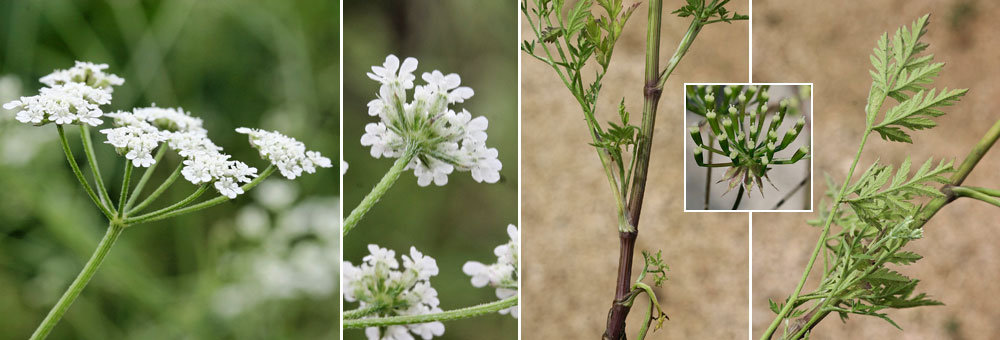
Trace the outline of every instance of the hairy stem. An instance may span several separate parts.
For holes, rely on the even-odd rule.
[[[97,271],[108,253],[121,234],[124,228],[121,224],[110,223],[105,235],[98,245],[97,248],[76,278],[53,307],[29,339],[34,340],[45,339],[58,323],[69,308],[78,297]]]
[[[372,327],[381,327],[393,325],[419,324],[424,323],[464,319],[497,312],[504,309],[509,308],[518,304],[518,297],[515,296],[489,303],[453,310],[436,313],[417,315],[371,318],[344,320],[342,326],[345,329]]]
[[[401,156],[397,159],[393,165],[382,178],[352,211],[348,217],[344,220],[342,233],[345,236],[357,225],[364,216],[386,193],[393,185],[407,166],[418,152],[419,147],[413,144],[409,144],[406,148]]]
[[[343,312],[343,320],[357,319],[363,317],[373,314],[382,308],[383,306],[372,304],[367,306]]]

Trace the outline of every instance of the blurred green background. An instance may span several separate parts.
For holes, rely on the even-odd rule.
[[[0,101],[38,92],[38,78],[57,68],[69,68],[75,59],[110,64],[110,71],[127,79],[125,84],[115,90],[111,110],[141,106],[182,107],[201,117],[213,140],[236,158],[262,170],[267,164],[233,128],[247,126],[282,131],[334,160],[338,152],[339,34],[338,3],[327,1],[202,1],[188,0],[154,1],[126,0],[90,1],[61,0],[41,1],[0,1]],[[289,183],[274,176],[257,189],[231,202],[181,218],[132,227],[125,232],[96,276],[52,334],[51,339],[254,339],[334,338],[339,330],[337,191],[339,179],[337,169],[325,169]],[[34,127],[13,121],[13,111],[0,111],[0,339],[26,339],[86,261],[106,228],[106,222],[77,184],[59,147],[54,126]],[[113,197],[119,188],[122,161],[94,129],[93,134],[99,161]],[[187,196],[195,187],[182,179],[154,205],[154,209]],[[146,190],[163,180],[181,159],[170,152]],[[84,159],[75,131],[69,134],[78,160]]]
[[[501,182],[496,184],[476,183],[467,171],[450,174],[447,186],[418,187],[413,171],[407,171],[344,241],[344,259],[357,264],[367,252],[366,245],[372,243],[406,254],[411,245],[437,260],[441,273],[430,281],[440,294],[442,309],[448,310],[497,300],[492,288],[473,288],[461,267],[467,260],[494,263],[493,248],[508,241],[506,225],[517,223],[518,154],[517,77],[518,71],[517,2],[448,0],[444,1],[353,1],[344,3],[344,158],[350,165],[344,184],[344,211],[349,212],[392,165],[393,159],[373,159],[360,143],[365,124],[376,120],[367,115],[366,103],[375,98],[379,85],[365,76],[372,65],[381,65],[387,54],[395,54],[402,59],[411,55],[419,60],[417,84],[421,84],[420,74],[436,69],[461,75],[463,85],[475,89],[475,97],[454,107],[467,109],[475,116],[484,115],[489,121],[487,145],[498,149],[503,168]],[[445,323],[446,331],[442,339],[511,339],[517,337],[517,320],[507,315],[495,314],[476,318]],[[345,339],[364,338],[362,330],[346,330]],[[345,309],[357,308],[357,303],[347,303]]]

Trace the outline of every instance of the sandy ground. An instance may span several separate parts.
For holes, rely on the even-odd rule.
[[[524,55],[522,88],[522,219],[524,280],[523,285],[522,325],[523,339],[597,339],[602,334],[613,295],[618,250],[617,227],[613,201],[577,104],[549,67]],[[693,47],[667,83],[659,108],[648,184],[637,249],[663,249],[663,257],[670,266],[669,279],[657,293],[671,319],[649,339],[746,339],[748,316],[748,215],[736,213],[683,213],[683,139],[686,135],[683,123],[683,82],[748,82],[748,24],[743,23],[713,25],[703,30]],[[642,4],[627,26],[618,47],[602,93],[604,109],[602,121],[610,120],[621,97],[637,118],[641,111],[646,6]],[[665,14],[663,25],[663,61],[672,52],[689,21]],[[642,314],[639,309],[632,311],[629,335],[634,337]],[[741,0],[729,8],[746,14],[748,3]],[[531,38],[530,28],[522,21],[524,37]],[[636,252],[637,267],[643,258]],[[665,11],[672,11],[676,4],[669,4]]]
[[[918,162],[929,158],[955,158],[959,163],[971,147],[999,117],[993,98],[997,93],[999,24],[994,18],[1000,11],[997,2],[961,0],[937,1],[881,1],[857,2],[848,7],[839,2],[766,1],[754,1],[754,82],[789,81],[815,83],[815,174],[826,172],[842,182],[863,130],[863,109],[870,84],[868,56],[878,35],[932,12],[930,31],[925,38],[937,60],[948,63],[937,83],[937,87],[970,87],[970,93],[939,120],[939,128],[915,134],[913,145],[884,142],[876,138],[867,147],[861,163],[865,168],[876,159],[899,164],[908,153]],[[878,318],[852,317],[846,324],[831,316],[816,329],[812,339],[993,339],[1000,335],[1000,303],[994,297],[1000,295],[1000,267],[998,250],[1000,210],[976,201],[958,201],[944,208],[927,226],[924,239],[909,245],[910,249],[924,255],[925,259],[900,271],[921,281],[918,288],[947,305],[888,312],[905,331],[901,332]],[[767,309],[767,299],[782,300],[792,291],[820,232],[802,223],[815,215],[806,213],[754,214],[753,253],[753,335],[758,337],[774,315]],[[966,184],[993,187],[1000,181],[1000,155],[995,149],[968,178]],[[814,194],[817,204],[825,186],[818,180]],[[809,280],[806,290],[816,287],[816,280]]]

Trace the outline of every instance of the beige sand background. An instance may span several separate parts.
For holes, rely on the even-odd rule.
[[[524,339],[598,339],[603,331],[613,296],[618,253],[617,228],[614,203],[576,102],[549,67],[524,55],[522,79],[522,228],[523,244],[522,333]],[[648,185],[636,249],[663,249],[663,257],[670,266],[669,279],[656,293],[672,319],[649,339],[746,339],[748,332],[748,219],[746,213],[683,213],[682,143],[685,136],[683,122],[683,82],[744,82],[748,80],[748,24],[744,22],[705,27],[687,56],[668,81],[659,107]],[[636,118],[641,115],[646,4],[641,5],[625,29],[604,84],[602,121],[610,120],[621,97]],[[680,6],[679,1],[668,1],[663,22],[663,60],[668,59],[690,21],[665,14]],[[629,336],[634,337],[643,309],[632,310]],[[730,8],[746,14],[748,2],[737,1]],[[533,38],[529,27],[522,22],[524,38]],[[635,258],[638,272],[642,258],[637,252]]]
[[[937,120],[941,125],[931,131],[914,134],[914,145],[890,144],[875,138],[868,146],[861,163],[865,168],[877,158],[898,164],[909,153],[918,162],[931,158],[961,158],[1000,115],[995,104],[1000,73],[1000,23],[995,19],[1000,9],[995,1],[950,0],[946,1],[876,1],[852,2],[850,6],[834,1],[762,1],[754,1],[754,82],[790,81],[815,82],[815,171],[817,180],[826,171],[842,182],[863,130],[863,109],[870,83],[868,56],[878,35],[932,12],[930,31],[925,38],[937,60],[948,63],[936,86],[967,87],[972,91],[956,106],[946,110],[949,114]],[[905,331],[901,332],[885,322],[874,318],[853,317],[845,324],[833,315],[817,328],[812,339],[994,339],[1000,336],[1000,284],[1000,249],[996,245],[1000,238],[1000,209],[976,201],[958,201],[944,208],[926,227],[925,238],[908,246],[927,258],[901,269],[903,273],[922,280],[918,288],[947,305],[888,312]],[[814,213],[754,214],[753,251],[753,335],[758,337],[774,315],[767,309],[767,299],[782,300],[794,289],[820,231],[802,223]],[[995,149],[965,183],[996,188],[1000,182],[1000,152]],[[818,180],[814,195],[817,203],[826,187]],[[814,288],[817,280],[809,280],[806,289]]]

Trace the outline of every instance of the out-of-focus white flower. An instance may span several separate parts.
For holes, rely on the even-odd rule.
[[[40,82],[50,87],[54,87],[71,83],[79,83],[97,89],[105,91],[109,94],[113,92],[112,86],[119,86],[124,83],[124,79],[114,74],[106,73],[103,71],[110,67],[106,64],[96,64],[88,62],[76,61],[74,67],[63,70],[57,70],[48,75],[40,78]]]
[[[302,172],[314,173],[317,167],[329,168],[333,166],[330,159],[322,156],[319,152],[305,150],[305,145],[297,140],[277,132],[242,127],[236,129],[236,132],[249,135],[251,145],[258,149],[262,158],[266,159],[276,166],[282,175],[290,180],[302,175]]]
[[[434,259],[419,252],[415,247],[411,247],[409,255],[402,255],[402,269],[393,251],[373,244],[368,246],[370,254],[364,257],[361,264],[356,266],[346,260],[343,265],[343,275],[344,299],[349,302],[359,302],[361,308],[376,307],[376,312],[365,317],[379,317],[427,314],[441,312],[437,291],[430,285],[430,278],[438,274],[438,267]],[[406,339],[414,339],[413,334],[425,339],[443,335],[445,325],[439,321],[420,324],[367,328],[365,333],[369,340]]]
[[[397,56],[389,55],[382,66],[374,66],[368,76],[381,84],[377,98],[368,103],[369,115],[378,116],[380,121],[366,125],[360,144],[370,147],[370,154],[376,158],[385,157],[396,158],[402,156],[407,147],[416,148],[418,154],[407,165],[406,169],[413,169],[420,186],[434,184],[440,186],[447,184],[448,176],[455,170],[472,172],[472,178],[478,182],[496,183],[500,178],[499,172],[502,167],[497,150],[486,146],[488,121],[485,117],[474,117],[466,110],[455,111],[448,107],[456,103],[461,103],[473,96],[475,92],[470,88],[461,86],[461,77],[456,74],[445,74],[437,70],[422,75],[425,85],[414,85],[414,72],[417,66],[417,59],[406,57],[401,66]],[[407,101],[407,91],[413,89],[412,101]]]
[[[38,95],[21,98],[4,104],[3,108],[9,110],[17,110],[16,119],[23,123],[29,123],[38,126],[50,123],[62,125],[69,124],[87,124],[96,127],[102,123],[103,110],[99,107],[110,103],[111,99],[110,93],[78,83],[67,83],[53,87],[42,87]]]
[[[349,164],[345,161],[341,160],[341,175],[345,175],[348,170]]]
[[[340,258],[339,253],[339,200],[334,197],[317,198],[313,197],[293,205],[285,205],[272,210],[253,204],[243,207],[237,215],[235,228],[239,233],[241,247],[233,247],[223,258],[223,263],[219,268],[224,272],[231,273],[229,282],[217,291],[213,298],[214,310],[224,317],[237,317],[243,312],[272,301],[302,299],[321,300],[331,297],[338,288]]]
[[[299,194],[297,186],[294,182],[282,179],[276,178],[261,183],[256,189],[254,194],[256,199],[260,204],[269,209],[275,211],[285,209],[291,205]]]
[[[475,261],[468,261],[463,266],[463,272],[471,277],[471,282],[474,287],[483,287],[487,285],[495,288],[496,296],[500,299],[505,299],[516,295],[519,277],[519,235],[518,228],[514,225],[508,225],[507,232],[510,238],[509,242],[495,248],[494,252],[498,262],[488,265]],[[519,305],[499,311],[502,315],[510,313],[516,319],[519,315]]]

